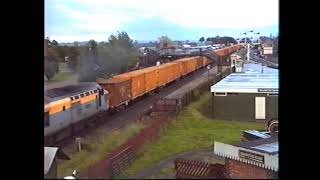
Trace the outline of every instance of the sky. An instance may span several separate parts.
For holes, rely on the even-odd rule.
[[[201,37],[230,36],[236,38],[245,37],[240,34],[252,30],[265,36],[278,35],[279,13],[278,0],[118,0],[45,0],[45,37],[61,42],[87,41],[91,39],[98,41],[107,41],[109,36],[118,32],[116,31],[126,31],[132,39],[140,41],[154,41],[159,37],[165,35],[174,40],[188,40],[192,41],[197,40]],[[249,37],[257,38],[258,35],[251,34]]]

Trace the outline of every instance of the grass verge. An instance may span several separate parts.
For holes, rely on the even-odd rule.
[[[48,80],[48,82],[56,82],[68,80],[73,74],[72,72],[59,72],[59,73],[55,75],[52,79]]]
[[[113,131],[111,134],[105,135],[100,138],[96,141],[86,143],[86,149],[72,155],[71,160],[63,161],[58,167],[58,177],[63,179],[63,177],[71,174],[74,169],[80,171],[84,169],[93,164],[102,158],[106,157],[106,154],[110,152],[117,147],[123,143],[128,139],[140,131],[144,126],[143,124],[139,123],[133,123],[122,129]]]
[[[159,138],[159,139],[148,145],[146,145],[134,163],[117,178],[125,178],[133,175],[147,167],[162,160],[174,155],[191,150],[209,147],[213,145],[214,141],[218,141],[226,143],[234,143],[240,141],[243,131],[249,129],[260,129],[265,127],[264,123],[234,121],[210,119],[206,115],[202,114],[202,109],[206,104],[210,103],[211,93],[204,93],[199,100],[189,105],[176,119],[172,120],[166,130]]]

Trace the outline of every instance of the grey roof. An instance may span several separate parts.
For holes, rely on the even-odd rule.
[[[69,157],[56,147],[44,147],[44,174],[47,174],[50,169],[51,166],[57,154],[57,158],[65,159],[69,159]]]
[[[277,74],[278,76],[278,69],[270,68],[266,66],[261,67],[263,66],[262,65],[258,63],[254,62],[250,63],[248,63],[244,64],[243,71],[244,69],[244,73],[261,73],[263,69],[263,73],[266,74]]]
[[[223,92],[246,93],[255,93],[274,92],[278,92],[279,86],[279,75],[277,69],[270,68],[263,66],[264,70],[263,73],[259,72],[258,67],[262,67],[258,64],[245,64],[244,67],[245,73],[233,73],[223,79],[219,82],[212,86],[211,87],[211,92]]]
[[[273,155],[277,155],[278,153],[278,138],[276,137],[269,137],[271,138],[266,138],[250,141],[244,141],[234,145],[235,146],[249,149],[255,151],[269,154]]]
[[[99,87],[100,86],[96,83],[77,83],[79,84],[65,86],[57,88],[50,89],[45,91],[44,95],[45,103],[49,103],[50,102],[68,97],[81,93],[95,89]]]
[[[255,130],[245,130],[247,131],[243,131],[249,134],[251,134],[261,138],[267,138],[271,137],[271,136],[265,133]]]

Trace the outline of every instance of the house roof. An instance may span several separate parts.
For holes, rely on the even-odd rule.
[[[278,153],[278,138],[276,137],[271,137],[269,138],[264,138],[252,141],[244,141],[237,144],[234,144],[234,146],[240,147],[263,153],[265,153],[273,155],[277,155]]]
[[[226,144],[219,142],[214,142],[214,154],[233,160],[239,161],[245,163],[254,165],[263,168],[275,171],[278,171],[278,137],[270,137],[270,138],[254,140],[252,141],[246,141],[231,145],[230,144]]]
[[[48,173],[55,158],[57,155],[57,158],[62,159],[66,159],[66,160],[70,159],[65,153],[56,147],[44,147],[44,174],[46,174]]]
[[[261,73],[262,69],[261,65],[257,64],[244,64],[244,73],[233,73],[223,79],[219,82],[212,86],[211,87],[211,92],[218,92],[225,93],[223,92],[246,93],[269,93],[271,92],[278,93],[279,85],[279,76],[278,71],[279,70],[263,66],[263,73]]]

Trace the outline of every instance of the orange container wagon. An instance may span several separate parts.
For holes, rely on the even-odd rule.
[[[165,85],[173,80],[174,80],[174,74],[172,65],[168,63],[161,65],[156,67],[158,67],[158,74],[159,82],[160,86],[164,86]]]
[[[198,56],[197,59],[197,69],[201,68],[203,63],[203,57]]]
[[[189,73],[195,71],[197,66],[197,60],[194,56],[192,59],[191,57],[188,61],[188,64],[189,66],[188,65]]]
[[[175,80],[181,77],[182,72],[180,71],[182,71],[182,67],[180,63],[173,62],[169,63],[172,65],[173,77],[174,81]]]
[[[101,78],[97,80],[97,83],[102,86],[101,87],[109,92],[109,95],[107,96],[109,103],[109,107],[111,108],[115,108],[120,105],[130,101],[131,97],[131,80],[129,79],[112,79],[114,78],[108,79],[101,79]]]
[[[194,70],[195,66],[195,64],[193,64],[192,59],[193,58],[184,58],[182,59],[177,61],[177,62],[181,62],[183,65],[183,75],[184,75],[188,74]]]
[[[131,79],[131,91],[132,97],[133,99],[144,94],[145,92],[145,74],[143,70],[138,70],[134,71],[118,75],[117,75],[112,78],[117,79]]]
[[[155,89],[158,87],[158,81],[157,68],[151,67],[152,68],[147,68],[143,69],[143,70],[145,74],[145,93],[146,93]]]

